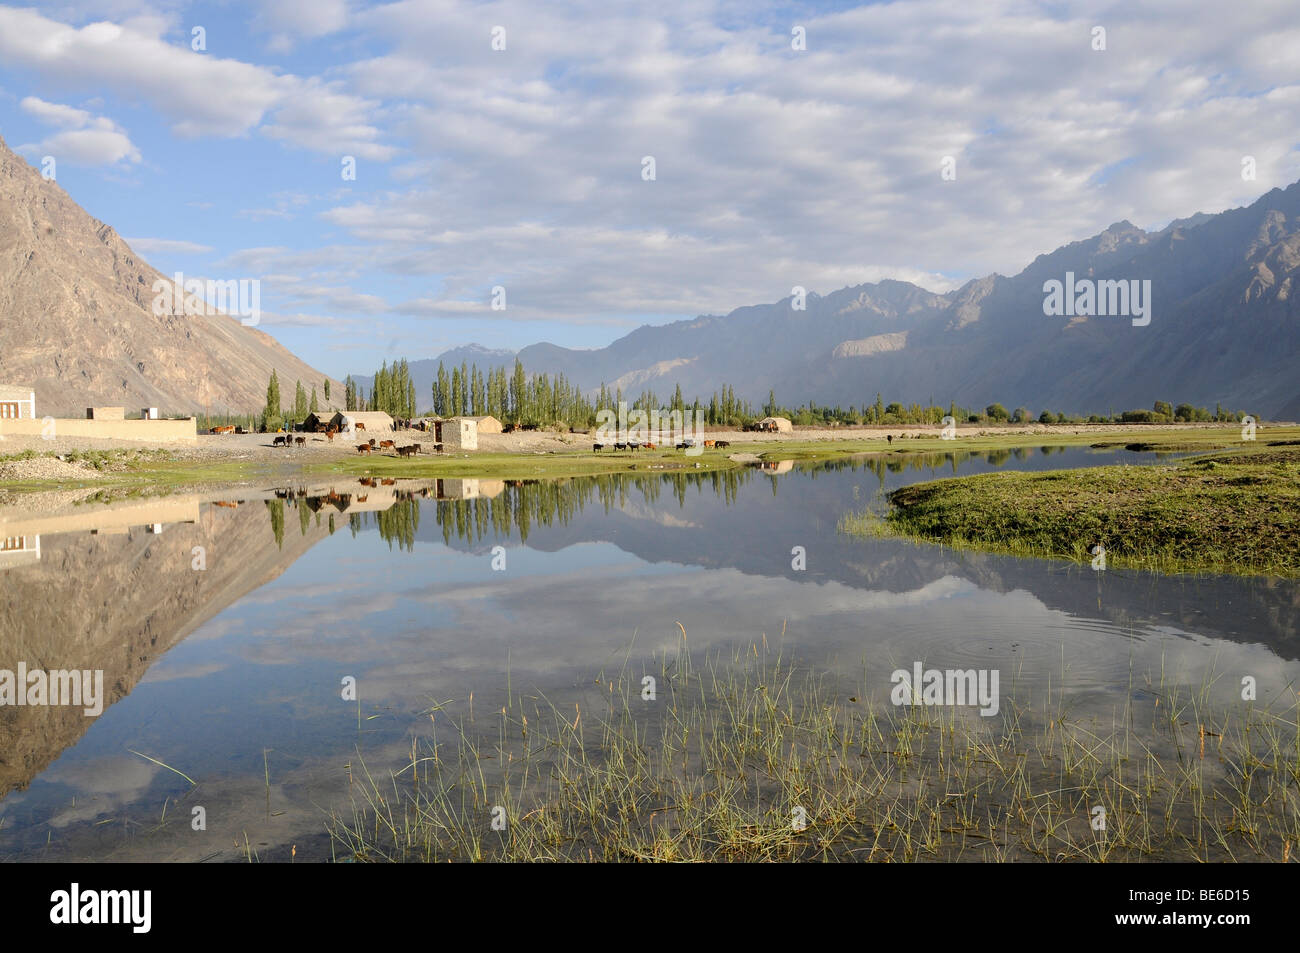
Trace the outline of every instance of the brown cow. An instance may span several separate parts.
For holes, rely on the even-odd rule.
[[[367,443],[363,444],[357,445],[356,449],[359,454],[370,454],[372,449],[370,445]]]
[[[362,431],[366,429],[365,425],[361,422],[357,422],[355,425],[355,429],[358,431]]]
[[[302,436],[298,436],[294,438],[295,444],[300,447],[306,443],[306,438]]]
[[[332,429],[326,431],[327,440],[331,443],[333,442],[335,435],[335,431]]]
[[[394,448],[396,443],[392,440],[385,440],[379,442],[379,446],[381,449]]]
[[[390,486],[395,485],[395,479],[387,478],[381,480],[381,484],[385,486]]]
[[[373,479],[374,478],[364,477],[359,480],[360,484],[367,487],[375,487],[376,485]]]
[[[375,447],[376,443],[376,442],[375,438],[370,438],[368,442],[369,446],[374,447]]]
[[[704,442],[704,448],[713,448],[717,445],[715,440],[707,440],[707,438]]]

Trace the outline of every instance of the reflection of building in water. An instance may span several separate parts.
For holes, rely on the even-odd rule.
[[[794,465],[794,461],[789,459],[778,461],[763,461],[760,468],[765,472],[772,474],[784,474],[792,471]]]
[[[457,479],[437,479],[436,484],[436,499],[443,500],[493,498],[504,492],[504,482],[500,480],[493,480],[474,478],[459,478]]]
[[[21,536],[4,536],[2,545],[0,545],[0,569],[6,569],[18,565],[39,562],[40,558],[40,535]]]
[[[104,507],[80,507],[75,512],[49,516],[18,516],[14,518],[0,517],[0,536],[5,537],[38,534],[52,534],[88,531],[97,534],[127,533],[131,527],[145,527],[150,533],[160,533],[164,524],[197,522],[199,515],[199,500],[196,495],[177,498],[115,504]]]

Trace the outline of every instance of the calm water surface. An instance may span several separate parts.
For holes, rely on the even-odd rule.
[[[439,717],[487,717],[515,697],[545,698],[564,711],[588,702],[620,667],[651,671],[680,648],[683,628],[691,653],[729,652],[764,640],[813,670],[865,684],[887,700],[891,670],[913,666],[998,669],[1018,699],[1064,690],[1074,712],[1107,719],[1162,680],[1231,702],[1244,674],[1257,679],[1261,705],[1284,697],[1300,679],[1300,589],[1294,581],[1158,575],[978,554],[842,535],[836,525],[847,512],[883,505],[879,494],[908,483],[956,474],[1155,462],[1150,454],[1044,447],[971,456],[935,455],[699,474],[687,471],[530,483],[483,480],[406,481],[368,488],[355,481],[241,493],[224,500],[194,498],[78,507],[73,515],[46,519],[0,514],[7,549],[0,556],[0,668],[103,669],[108,703],[97,719],[68,708],[0,708],[0,857],[7,859],[289,859],[328,859],[325,814],[348,800],[351,780],[366,769],[380,777],[410,761],[413,742],[429,739]],[[206,831],[191,829],[196,805],[206,813]],[[357,701],[342,698],[346,677],[356,679]]]

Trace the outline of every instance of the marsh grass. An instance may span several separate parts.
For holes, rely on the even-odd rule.
[[[1107,566],[1173,572],[1207,572],[1285,576],[1300,576],[1300,447],[1258,447],[1185,459],[1172,465],[1116,466],[1048,472],[1003,472],[912,484],[888,494],[891,509],[883,515],[868,511],[847,515],[839,524],[840,531],[855,535],[898,538],[1028,557],[1053,557],[1088,563],[1094,545],[1105,546]]]
[[[1168,861],[1283,860],[1300,840],[1300,711],[1289,688],[1285,711],[1247,702],[1212,712],[1209,685],[1190,690],[1162,683],[1130,686],[1129,701],[1104,721],[1076,714],[1069,696],[1056,691],[1022,702],[1004,689],[1000,714],[985,719],[973,708],[898,706],[752,645],[693,667],[685,651],[659,668],[657,701],[641,698],[642,676],[627,669],[597,679],[595,699],[564,711],[541,696],[503,706],[489,719],[450,719],[443,708],[431,712],[433,736],[404,766],[383,772],[365,764],[354,774],[350,811],[332,813],[328,825],[335,858],[359,861]],[[490,826],[493,807],[504,808],[507,826],[498,832]],[[1105,807],[1106,831],[1093,830],[1094,807]],[[795,821],[800,807],[807,814],[804,830]]]

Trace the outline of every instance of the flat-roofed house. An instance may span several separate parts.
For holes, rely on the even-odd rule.
[[[35,419],[35,400],[34,391],[30,386],[22,385],[0,385],[0,419]]]
[[[475,418],[461,416],[442,421],[439,428],[440,432],[438,439],[447,450],[478,450],[478,430]]]

